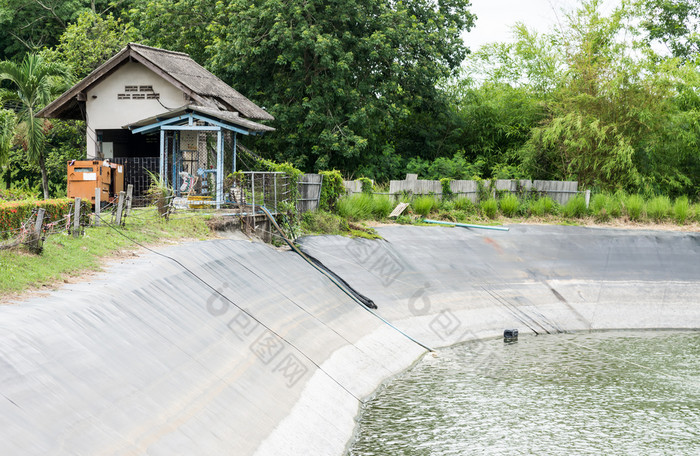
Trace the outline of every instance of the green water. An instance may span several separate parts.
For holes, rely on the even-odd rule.
[[[700,332],[609,332],[520,337],[518,343],[506,344],[499,340],[470,343],[439,351],[437,357],[428,355],[412,369],[389,383],[363,409],[357,439],[348,453],[353,456],[384,455],[552,455],[700,455]]]

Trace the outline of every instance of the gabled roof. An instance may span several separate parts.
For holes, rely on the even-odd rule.
[[[267,132],[274,131],[274,128],[253,121],[242,117],[231,111],[224,111],[212,108],[208,108],[195,105],[186,105],[146,119],[124,126],[125,127],[135,132],[146,133],[159,130],[160,125],[172,125],[183,124],[187,122],[185,118],[187,114],[194,113],[197,120],[201,120],[219,125],[244,134],[261,134]]]
[[[238,111],[240,115],[251,119],[274,120],[274,117],[259,107],[204,68],[184,53],[165,50],[134,43],[130,43],[118,53],[39,112],[38,117],[82,119],[80,103],[84,102],[86,90],[98,83],[125,62],[136,61],[142,64],[188,95],[196,105],[226,111]]]

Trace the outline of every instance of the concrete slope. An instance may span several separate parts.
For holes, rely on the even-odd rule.
[[[0,308],[0,445],[3,455],[214,455],[341,455],[351,438],[361,399],[371,394],[382,381],[404,370],[425,351],[366,311],[295,254],[244,241],[219,240],[185,245],[164,251],[188,268],[154,254],[115,267],[93,283],[74,286],[24,304]],[[378,314],[421,342],[437,347],[475,338],[498,335],[506,326],[539,333],[610,328],[696,328],[700,326],[700,235],[689,233],[634,232],[566,227],[513,227],[510,232],[399,226],[378,229],[386,242],[330,236],[305,238],[302,246],[379,306]]]

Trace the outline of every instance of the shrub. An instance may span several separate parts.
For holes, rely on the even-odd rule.
[[[337,215],[320,210],[318,211],[309,211],[304,213],[302,217],[302,226],[305,231],[313,233],[334,234],[339,234],[349,231],[348,221]]]
[[[619,217],[621,214],[621,202],[615,197],[608,194],[595,194],[591,201],[590,208],[592,213],[598,221],[605,221],[612,217]]]
[[[499,201],[500,209],[504,216],[508,217],[512,217],[516,215],[519,210],[520,204],[519,200],[517,196],[513,194],[507,194]]]
[[[45,223],[49,223],[57,221],[63,218],[68,212],[73,200],[68,198],[59,198],[61,199],[37,200],[11,201],[0,201],[0,238],[4,238],[11,237],[13,231],[18,230],[26,220],[28,220],[34,210],[38,208],[45,208]],[[88,213],[89,209],[89,202],[83,200],[83,207],[81,210],[83,214]]]
[[[374,190],[374,186],[372,182],[369,178],[363,177],[362,177],[358,179],[361,183],[361,189],[362,193],[367,194],[371,194]]]
[[[692,217],[696,222],[700,222],[700,203],[694,203],[692,207],[690,212]]]
[[[322,183],[319,208],[324,211],[334,211],[337,200],[346,193],[344,184],[344,180],[339,170],[332,170],[330,171],[319,171],[319,174],[323,175],[323,181]]]
[[[566,204],[562,207],[562,213],[565,217],[574,218],[580,218],[585,216],[588,213],[585,202],[585,198],[581,195],[576,195],[568,200]]]
[[[688,219],[691,215],[690,210],[690,205],[687,196],[681,196],[675,200],[672,211],[673,213],[673,217],[677,223],[681,225],[685,224]]]
[[[647,204],[647,215],[657,222],[664,220],[670,213],[672,208],[670,200],[668,196],[657,196],[650,200]]]
[[[425,217],[431,212],[438,207],[438,201],[434,197],[430,196],[420,196],[415,198],[411,204],[414,212],[420,215]]]
[[[372,199],[372,195],[363,193],[339,198],[336,204],[337,213],[342,217],[351,220],[364,220],[370,218],[372,214],[373,203]]]
[[[644,210],[644,199],[639,195],[630,195],[624,200],[625,210],[630,220],[637,221],[641,220]]]
[[[475,212],[475,206],[473,202],[469,198],[465,196],[461,196],[454,200],[454,206],[456,210],[463,211],[467,213],[467,214]]]
[[[549,197],[544,196],[537,199],[531,202],[529,209],[531,214],[537,216],[543,216],[547,214],[554,214],[556,210],[556,202]]]
[[[498,211],[498,202],[494,199],[488,199],[480,202],[480,208],[483,215],[491,219],[495,219],[497,215]]]
[[[454,202],[455,201],[452,201],[447,199],[443,199],[440,203],[440,209],[448,212],[453,211],[454,211],[456,206]]]
[[[453,194],[451,190],[450,182],[453,180],[449,178],[442,178],[441,180],[440,178],[443,199],[445,199],[450,198]]]
[[[372,214],[374,218],[379,220],[386,218],[390,214],[393,209],[395,205],[394,200],[391,196],[385,195],[373,195]]]

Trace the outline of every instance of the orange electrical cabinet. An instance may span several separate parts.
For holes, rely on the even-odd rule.
[[[90,201],[94,206],[95,202],[96,187],[101,189],[100,198],[101,202],[107,202],[117,194],[124,189],[124,165],[114,164],[107,161],[93,160],[84,160],[80,161],[74,160],[67,163],[67,197],[72,198],[79,197],[86,201]]]

